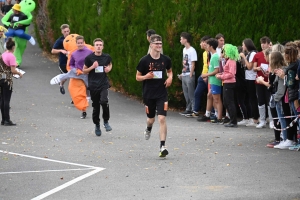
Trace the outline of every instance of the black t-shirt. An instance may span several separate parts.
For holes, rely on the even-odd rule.
[[[235,74],[236,82],[236,90],[244,92],[246,91],[246,84],[245,73],[245,69],[241,62],[242,61],[236,61],[236,76]]]
[[[89,67],[88,68],[92,66],[95,61],[97,61],[99,66],[95,69],[91,70],[88,75],[88,89],[91,90],[100,90],[107,89],[109,88],[109,84],[107,76],[104,70],[105,66],[109,65],[112,61],[112,59],[109,54],[106,54],[102,53],[101,56],[98,56],[94,54],[96,53],[92,53],[85,58],[85,66]]]
[[[57,39],[53,46],[53,49],[64,49],[63,42],[65,38],[63,37],[65,36],[61,36],[61,37]],[[66,66],[67,62],[67,55],[64,54],[60,52],[59,55],[59,66]]]
[[[8,22],[9,22],[13,25],[16,22],[18,22],[29,18],[23,13],[21,12],[18,14],[13,14],[9,17]],[[27,27],[26,25],[22,25],[22,26],[11,27],[9,28],[13,28],[17,30],[17,29],[21,29],[25,31],[26,27]]]
[[[5,14],[9,12],[13,6],[12,4],[10,5],[4,5],[1,10],[3,14]]]
[[[155,75],[156,76],[152,79],[148,79],[143,81],[143,97],[147,99],[155,99],[167,96],[167,90],[164,84],[165,83],[166,71],[167,70],[171,69],[172,65],[171,60],[168,56],[161,54],[159,59],[153,59],[149,53],[148,55],[144,56],[139,62],[138,66],[136,68],[142,75],[146,75],[148,72],[153,71]]]

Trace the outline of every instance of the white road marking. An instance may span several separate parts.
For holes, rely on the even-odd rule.
[[[0,153],[4,153],[8,154],[15,155],[23,157],[33,158],[35,159],[48,161],[60,163],[65,164],[78,166],[92,168],[96,168],[93,166],[85,165],[74,163],[62,161],[56,160],[45,158],[38,157],[26,155],[17,153],[9,152],[1,150],[0,149]]]
[[[14,174],[29,173],[36,173],[51,172],[60,172],[75,171],[91,170],[96,169],[94,168],[79,168],[77,169],[69,169],[53,170],[42,170],[32,171],[28,171],[12,172],[0,172],[0,175],[10,174]]]
[[[82,180],[99,172],[105,169],[105,168],[96,167],[94,166],[86,165],[75,163],[62,161],[45,158],[38,157],[32,156],[27,155],[0,150],[0,153],[8,154],[13,155],[35,159],[63,164],[72,165],[83,167],[87,167],[85,168],[75,169],[71,169],[63,170],[65,169],[59,170],[51,170],[31,171],[11,172],[4,172],[0,173],[1,174],[11,174],[28,173],[47,172],[67,171],[84,170],[93,170],[72,180],[61,185],[36,197],[31,200],[40,200],[45,198],[76,183]]]
[[[99,172],[103,170],[103,168],[94,168],[96,169],[88,173],[78,177],[62,185],[51,190],[36,197],[30,200],[39,200],[44,199],[44,198],[49,196],[61,190],[78,182],[86,178]]]

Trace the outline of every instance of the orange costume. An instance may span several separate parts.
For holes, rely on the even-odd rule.
[[[68,88],[70,95],[74,103],[74,105],[78,110],[82,111],[86,111],[87,107],[88,107],[87,92],[86,87],[87,87],[82,79],[72,78],[70,78],[70,80]],[[77,35],[79,34],[70,34],[64,39],[63,43],[64,49],[68,51],[68,59],[66,68],[69,72],[71,70],[70,65],[69,66],[71,56],[73,52],[77,50],[76,39]],[[90,45],[85,44],[85,46],[93,51],[94,51],[94,47]],[[76,69],[77,75],[80,75],[84,73],[79,69]]]

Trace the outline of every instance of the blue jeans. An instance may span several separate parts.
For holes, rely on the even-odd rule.
[[[283,119],[284,115],[284,114],[282,106],[282,101],[277,101],[279,102],[275,102],[276,109],[278,118],[279,118],[280,126],[281,124],[281,129],[283,129],[287,127],[286,121],[284,117]],[[286,140],[287,138],[287,130],[282,130],[283,136],[283,140]]]
[[[298,113],[296,109],[293,101],[291,102],[289,102],[289,103],[292,113],[291,115],[296,115],[297,117]],[[297,119],[297,124],[300,131],[299,119]]]
[[[8,28],[8,31],[4,34],[8,37],[14,37],[16,36],[23,39],[30,40],[31,36],[25,33],[25,31],[21,29],[13,30],[15,29]]]
[[[196,88],[194,92],[194,103],[195,101],[193,111],[198,112],[200,111],[201,101],[202,96],[205,91],[207,91],[207,82],[205,82],[201,76],[201,74],[198,79]]]

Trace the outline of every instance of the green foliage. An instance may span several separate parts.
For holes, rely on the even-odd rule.
[[[109,75],[114,87],[123,89],[129,94],[141,96],[141,83],[135,81],[136,67],[141,57],[146,54],[148,47],[145,31],[151,28],[163,37],[163,49],[165,54],[171,57],[173,65],[173,84],[169,90],[170,106],[181,106],[185,105],[182,93],[181,83],[175,75],[181,72],[182,52],[183,47],[179,41],[181,32],[190,32],[194,39],[192,43],[198,54],[197,75],[202,71],[202,51],[199,46],[200,38],[206,35],[214,36],[218,33],[225,35],[226,42],[234,45],[239,46],[245,38],[252,38],[258,48],[260,47],[259,39],[266,35],[272,39],[273,43],[300,38],[298,31],[299,18],[294,10],[300,6],[300,1],[282,1],[260,0],[245,1],[235,0],[213,0],[209,1],[199,0],[156,0],[79,0],[48,0],[47,11],[49,19],[49,29],[46,33],[53,31],[52,36],[42,34],[41,38],[48,38],[45,49],[50,49],[54,42],[61,34],[59,28],[61,24],[68,23],[71,28],[71,32],[84,35],[87,43],[92,44],[93,39],[100,36],[105,42],[105,51],[113,57],[113,70]],[[39,3],[43,0],[34,0]]]

